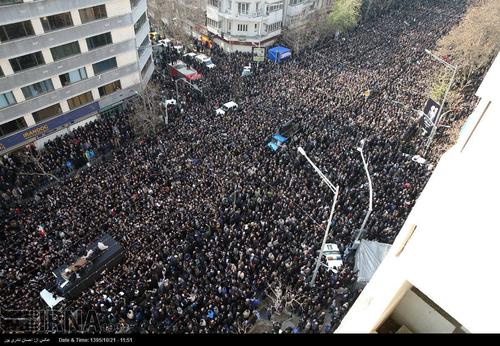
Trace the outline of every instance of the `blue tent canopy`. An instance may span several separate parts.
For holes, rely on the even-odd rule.
[[[274,134],[273,137],[275,139],[279,142],[282,143],[286,142],[289,139],[279,134]]]
[[[268,51],[268,59],[274,62],[282,63],[281,62],[286,59],[291,58],[291,50],[288,48],[281,46],[275,46],[277,47],[270,48]]]

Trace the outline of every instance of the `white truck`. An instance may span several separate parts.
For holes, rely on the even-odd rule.
[[[231,101],[224,104],[219,108],[215,110],[217,116],[218,115],[224,115],[226,112],[230,111],[234,111],[238,109],[238,104],[232,101]]]
[[[209,57],[204,54],[199,54],[195,56],[195,60],[199,63],[205,65],[207,68],[211,69],[217,66],[212,62],[210,57]]]

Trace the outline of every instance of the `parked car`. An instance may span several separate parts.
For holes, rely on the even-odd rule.
[[[211,69],[217,66],[212,62],[210,57],[209,57],[204,54],[199,54],[195,56],[195,59],[198,63],[202,64],[208,68]]]
[[[341,254],[337,245],[333,243],[326,243],[324,248],[323,255],[324,255],[326,260],[326,264],[329,270],[337,274],[340,267],[343,263]]]
[[[220,108],[216,109],[216,115],[223,115],[227,112],[231,111],[235,111],[239,109],[239,105],[232,101],[231,101],[222,105]]]
[[[243,69],[241,76],[251,76],[252,74],[251,67],[250,65],[248,66],[244,66]]]

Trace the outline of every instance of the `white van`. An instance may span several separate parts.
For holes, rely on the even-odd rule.
[[[224,115],[226,112],[239,109],[238,108],[238,106],[235,102],[231,101],[222,105],[220,108],[216,109],[216,115]]]
[[[340,267],[343,263],[341,254],[337,245],[332,243],[326,243],[324,248],[323,255],[325,256],[328,269],[329,270],[337,274]]]
[[[211,58],[203,54],[198,54],[200,55],[196,55],[195,60],[201,64],[204,64],[207,68],[211,69],[215,67],[216,66],[211,60]]]

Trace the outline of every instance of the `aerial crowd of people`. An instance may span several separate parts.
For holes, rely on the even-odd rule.
[[[282,64],[260,63],[249,77],[241,77],[242,68],[251,61],[251,54],[210,52],[216,68],[205,72],[199,85],[205,96],[202,103],[184,85],[179,92],[182,109],[157,136],[138,137],[127,120],[135,112],[133,101],[121,113],[99,119],[45,144],[42,150],[27,148],[20,154],[7,154],[0,159],[0,236],[1,240],[0,267],[1,308],[8,309],[46,309],[38,293],[54,280],[52,270],[70,261],[101,234],[108,233],[126,248],[125,262],[108,270],[77,299],[64,301],[55,308],[98,312],[101,325],[118,332],[163,333],[233,333],[249,331],[282,313],[276,306],[275,292],[280,288],[295,298],[286,307],[295,320],[293,328],[270,322],[269,331],[303,333],[333,332],[360,293],[350,248],[366,214],[368,203],[367,179],[357,147],[364,138],[364,153],[368,161],[374,189],[373,212],[368,220],[364,239],[392,243],[432,172],[430,157],[424,165],[410,159],[421,149],[427,137],[404,135],[416,120],[412,111],[401,107],[400,102],[420,110],[426,100],[432,73],[441,67],[423,51],[432,48],[438,39],[458,21],[466,6],[463,1],[413,1],[364,23],[340,38],[329,37]],[[321,267],[314,288],[309,285],[333,201],[333,194],[297,149],[300,145],[331,182],[339,186],[339,196],[328,241],[337,244],[344,256],[344,264],[336,274]],[[176,98],[175,84],[164,74],[171,55],[159,54],[153,80],[166,98]],[[275,152],[265,144],[290,120],[301,130]],[[236,101],[241,111],[217,115],[214,110],[228,101]],[[463,105],[454,116],[467,116],[471,105]]]

